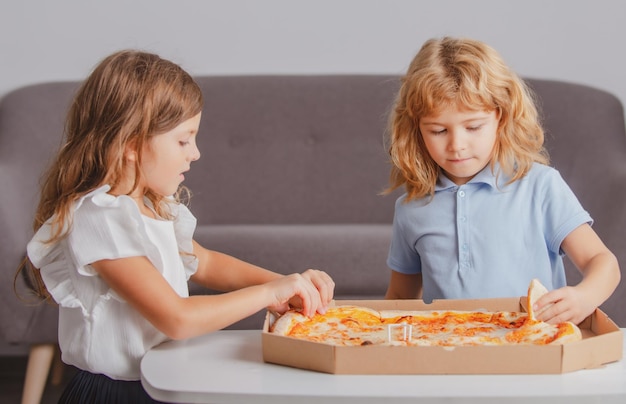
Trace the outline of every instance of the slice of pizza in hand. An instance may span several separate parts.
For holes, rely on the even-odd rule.
[[[547,288],[537,279],[532,279],[529,286],[527,296],[527,307],[529,319],[534,321],[538,321],[537,316],[547,309],[553,305],[553,303],[543,306],[540,310],[536,311],[534,310],[534,306],[539,299],[544,295],[548,293]]]
[[[538,279],[533,279],[529,285],[527,298],[528,314],[529,322],[523,326],[517,331],[518,337],[520,333],[528,334],[525,337],[528,342],[536,343],[540,341],[544,344],[561,344],[569,342],[581,340],[582,334],[579,328],[574,324],[570,322],[561,323],[555,326],[538,320],[536,317],[555,303],[551,303],[542,307],[537,311],[534,310],[535,303],[544,295],[548,293],[547,289]],[[534,332],[528,333],[529,329],[534,329]]]

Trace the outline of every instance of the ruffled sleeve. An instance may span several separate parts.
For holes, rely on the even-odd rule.
[[[104,259],[113,259],[137,256],[146,256],[158,267],[162,267],[162,260],[157,248],[149,239],[139,209],[134,201],[129,196],[114,196],[106,193],[111,188],[106,185],[84,196],[76,203],[72,217],[71,228],[66,238],[54,243],[47,243],[51,233],[51,228],[49,222],[40,228],[27,247],[29,257],[35,266],[39,268],[46,287],[56,302],[63,306],[89,308],[93,302],[94,296],[101,296],[123,300],[99,278],[90,263]]]
[[[187,280],[197,271],[198,263],[197,257],[193,255],[193,235],[195,231],[197,220],[185,205],[177,204],[174,207],[175,213],[174,226],[175,234],[183,263]]]
[[[48,291],[54,300],[62,307],[81,307],[85,312],[85,307],[80,300],[74,285],[76,277],[70,269],[72,264],[67,255],[66,240],[64,239],[55,243],[46,243],[51,238],[52,230],[49,220],[38,230],[33,238],[27,245],[27,253],[30,260],[34,266],[40,269],[40,273]]]
[[[106,193],[109,187],[107,185],[105,190],[99,189],[83,198],[75,212],[71,231],[68,238],[78,271],[84,275],[96,275],[95,270],[88,264],[104,259],[114,259],[138,256],[147,256],[158,268],[162,264],[159,252],[146,234],[145,226],[136,203],[129,196],[114,196]]]

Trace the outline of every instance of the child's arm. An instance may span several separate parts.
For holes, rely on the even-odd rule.
[[[572,231],[564,240],[561,247],[582,274],[583,278],[579,284],[573,287],[569,286],[554,290],[540,298],[535,307],[538,311],[545,305],[555,303],[541,314],[538,319],[552,323],[570,321],[578,324],[594,311],[600,305],[609,298],[619,283],[621,275],[617,260],[613,253],[608,249],[588,224],[584,224]]]
[[[318,311],[323,311],[327,303],[323,302],[318,287],[310,278],[314,278],[318,285],[323,284],[324,296],[328,295],[327,289],[334,285],[328,276],[320,271],[308,275],[294,274],[286,276],[280,276],[270,281],[274,276],[263,270],[233,259],[234,266],[227,270],[249,278],[250,283],[265,281],[267,282],[218,295],[199,295],[186,298],[180,297],[146,257],[131,257],[122,259],[97,261],[92,265],[109,286],[114,290],[158,329],[169,337],[175,339],[189,338],[220,329],[251,315],[267,307],[281,308],[286,306],[289,300],[297,296],[302,302],[303,312],[307,315],[311,315]],[[200,263],[198,276],[204,278],[203,272],[215,265],[230,261],[226,256],[221,255],[208,263]],[[202,251],[201,255],[210,254]]]
[[[422,297],[422,274],[405,274],[392,270],[390,280],[386,294],[384,299],[417,299]]]
[[[285,276],[243,261],[231,256],[204,248],[194,240],[194,253],[198,259],[198,271],[190,278],[193,282],[218,291],[228,292],[255,285],[263,284]],[[323,271],[309,269],[301,275],[311,281],[319,292],[323,309],[332,301],[335,284],[331,278]],[[298,307],[302,306],[301,302],[297,304],[299,300],[296,296],[290,303]],[[283,307],[271,307],[277,311],[282,312],[288,309],[287,304]]]

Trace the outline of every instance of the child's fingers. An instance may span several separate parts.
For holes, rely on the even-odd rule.
[[[315,314],[315,313],[321,305],[321,300],[319,292],[314,284],[306,277],[300,274],[292,274],[287,277],[287,281],[289,282],[289,287],[287,300],[295,301],[299,300],[301,304],[301,312],[305,315],[310,317]],[[293,299],[296,297],[300,299]]]
[[[574,287],[566,287],[554,290],[541,297],[537,302],[534,308],[538,314],[537,317],[539,320],[554,324],[570,321],[576,324],[580,323],[595,308],[588,308],[584,298]]]
[[[301,298],[303,307],[302,308],[303,314],[304,314],[310,317],[314,315],[322,305],[321,297],[318,290],[314,284],[310,281],[302,278],[302,291],[299,295]]]
[[[533,307],[534,312],[537,319],[541,321],[545,321],[553,316],[556,310],[552,308],[556,302],[560,300],[560,298],[555,290],[554,290],[545,294],[539,298]]]
[[[319,292],[322,304],[324,308],[330,303],[334,296],[334,292],[335,284],[331,277],[327,273],[323,271],[313,269],[309,269],[303,273],[303,276],[311,281],[315,287]]]
[[[329,275],[322,271],[310,269],[301,274],[292,274],[287,276],[276,282],[279,287],[276,291],[276,296],[277,302],[274,306],[279,306],[284,307],[287,301],[288,302],[299,308],[304,315],[311,316],[318,312],[323,314],[333,297],[335,285]]]

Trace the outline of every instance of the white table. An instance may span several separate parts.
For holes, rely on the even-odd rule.
[[[386,403],[391,404],[421,401],[448,403],[500,403],[505,402],[536,403],[626,403],[626,360],[612,363],[601,368],[554,375],[334,375],[270,364],[262,362],[261,331],[218,331],[195,339],[168,342],[156,347],[147,353],[141,362],[142,384],[149,394],[158,400],[181,403],[316,403]]]

